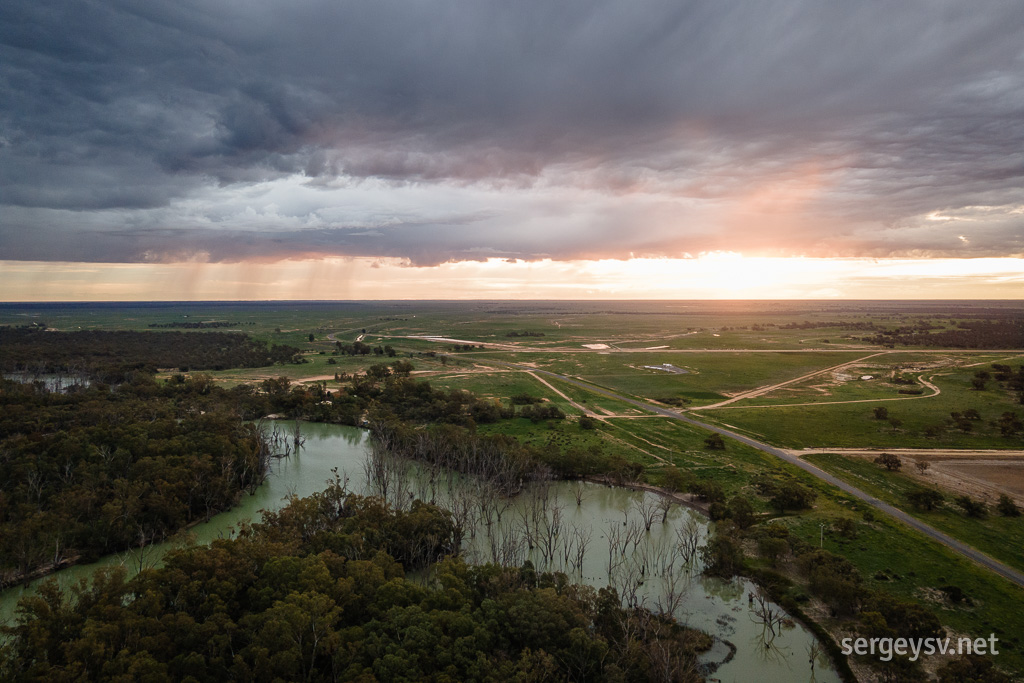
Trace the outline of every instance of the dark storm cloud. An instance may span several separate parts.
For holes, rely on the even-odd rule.
[[[320,253],[408,257],[417,263],[493,256],[562,258],[670,254],[716,249],[833,255],[995,255],[1023,253],[1024,158],[1024,15],[1018,2],[823,3],[810,0],[589,2],[410,0],[267,2],[9,2],[0,11],[0,259],[135,260],[203,257],[230,260]],[[422,204],[421,216],[388,215],[387,201],[360,221],[324,219],[324,211],[383,181],[398,193],[426,185],[480,195],[463,207]],[[299,174],[318,194],[283,210],[281,223],[247,228],[244,210],[264,188]],[[497,196],[519,197],[520,204],[485,205]],[[596,206],[573,205],[577,191]]]

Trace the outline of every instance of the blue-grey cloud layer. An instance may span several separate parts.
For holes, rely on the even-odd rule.
[[[271,258],[314,253],[405,257],[423,265],[453,258],[561,258],[694,253],[714,249],[825,255],[1003,255],[1024,253],[1024,15],[1019,0],[822,3],[818,0],[589,2],[412,0],[61,2],[10,0],[0,5],[0,258],[111,261]],[[288,202],[280,183],[303,180]]]

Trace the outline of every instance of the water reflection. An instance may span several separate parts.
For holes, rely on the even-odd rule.
[[[725,581],[703,576],[698,550],[706,538],[709,523],[695,512],[677,505],[668,506],[654,493],[575,482],[540,482],[528,485],[514,500],[495,494],[484,481],[409,462],[373,463],[363,430],[335,425],[302,423],[303,448],[286,458],[274,461],[272,474],[253,495],[245,495],[238,505],[168,542],[57,572],[56,579],[64,586],[88,576],[99,566],[124,565],[132,574],[145,566],[157,566],[169,549],[186,542],[208,543],[216,538],[230,537],[239,524],[259,518],[260,510],[280,509],[289,495],[306,496],[321,490],[336,472],[348,481],[351,490],[385,495],[395,506],[408,506],[413,496],[448,505],[463,526],[465,555],[470,561],[497,561],[517,567],[528,558],[538,570],[564,571],[574,580],[599,588],[612,584],[627,603],[674,615],[679,622],[712,634],[718,639],[702,661],[721,665],[710,677],[722,681],[758,681],[762,683],[801,681],[839,681],[811,634],[801,627],[776,623],[773,634],[753,608],[754,584],[744,580]],[[20,587],[0,593],[0,622],[13,617],[16,600],[34,589]],[[295,424],[284,421],[277,426],[285,433],[292,433]]]

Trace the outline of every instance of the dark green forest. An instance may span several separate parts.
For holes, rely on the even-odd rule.
[[[189,524],[231,506],[240,493],[263,482],[270,453],[260,432],[253,424],[243,424],[232,404],[217,400],[211,387],[199,381],[157,386],[149,375],[139,374],[135,382],[112,389],[102,384],[66,394],[46,391],[42,386],[0,379],[0,587],[37,572],[164,539]]]
[[[268,345],[241,333],[216,332],[192,333],[187,332],[117,331],[54,331],[38,327],[5,327],[0,327],[0,370],[11,372],[52,373],[56,372],[80,374],[109,383],[124,381],[135,370],[155,371],[161,368],[171,368],[186,372],[192,370],[220,370],[239,367],[260,367],[283,363],[303,362],[300,349],[285,345]]]
[[[238,538],[172,552],[163,568],[146,570],[128,582],[120,570],[99,572],[93,583],[64,592],[51,581],[38,595],[22,602],[20,623],[4,629],[7,639],[0,653],[0,679],[12,681],[99,680],[196,681],[506,681],[563,680],[590,681],[701,680],[694,655],[710,646],[710,638],[642,609],[624,610],[615,591],[571,585],[563,574],[538,574],[528,564],[520,569],[467,565],[459,559],[441,559],[457,551],[455,526],[448,512],[417,501],[407,513],[390,509],[378,499],[350,495],[337,482],[322,493],[298,500],[243,531]],[[411,580],[406,573],[429,566],[429,580]]]

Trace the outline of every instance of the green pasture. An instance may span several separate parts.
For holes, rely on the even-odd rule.
[[[847,558],[858,568],[868,586],[918,602],[936,614],[952,636],[986,637],[993,632],[999,639],[998,666],[1016,672],[1024,671],[1024,590],[913,530],[879,513],[874,513],[868,522],[864,515],[865,507],[835,492],[820,497],[813,512],[781,518],[773,522],[785,524],[794,535],[813,545],[819,545],[824,524],[824,548]],[[832,523],[843,517],[855,520],[856,538],[844,538],[832,529]],[[972,600],[972,605],[952,603],[939,589],[946,586],[957,586]]]
[[[524,394],[547,399],[553,402],[565,403],[565,407],[569,408],[567,403],[547,387],[525,373],[513,370],[504,370],[497,368],[487,372],[460,372],[449,369],[440,374],[421,376],[436,388],[459,389],[471,391],[478,396],[499,399],[506,403],[511,395]]]
[[[943,490],[945,501],[933,511],[916,510],[908,501],[906,494],[928,486],[901,472],[890,472],[868,459],[834,454],[815,454],[804,457],[808,461],[880,499],[901,509],[940,530],[1015,568],[1024,570],[1024,517],[1004,517],[999,515],[990,501],[988,515],[982,519],[969,517],[952,501],[959,493]],[[904,463],[904,467],[910,467],[910,463]]]
[[[970,382],[977,368],[962,368],[931,379],[942,390],[938,396],[908,397],[904,400],[767,407],[727,407],[699,412],[699,418],[731,427],[766,440],[776,445],[793,448],[831,447],[862,448],[927,448],[1014,449],[1024,448],[1024,437],[1004,437],[993,423],[1005,412],[1024,413],[1016,395],[991,382],[985,391],[974,391]],[[982,419],[972,421],[970,431],[965,431],[950,423],[950,413],[962,413],[969,409],[977,410]],[[874,408],[886,408],[887,420],[875,419]]]
[[[541,357],[537,354],[483,354],[480,359],[492,357],[513,362],[533,362],[540,368],[566,375],[579,377],[592,383],[630,395],[646,398],[677,397],[688,399],[696,406],[721,401],[733,394],[792,379],[801,375],[862,357],[861,352],[825,353],[814,352],[774,353],[623,353],[552,354]],[[667,364],[686,370],[686,374],[676,374],[644,367]]]
[[[584,405],[599,416],[606,415],[642,415],[648,413],[632,404],[609,397],[603,394],[585,389],[548,376],[541,375],[544,380],[577,403]]]
[[[826,403],[845,401],[883,399],[908,399],[931,396],[934,392],[921,381],[954,377],[958,381],[948,385],[951,391],[969,390],[975,372],[986,369],[991,373],[991,363],[1015,364],[1024,360],[1021,355],[938,352],[888,352],[848,367],[820,374],[756,397],[737,402],[741,406],[788,404],[807,402]],[[913,380],[914,384],[901,384],[893,381],[894,374]],[[921,395],[899,394],[899,390],[922,390]],[[990,380],[988,389],[998,390],[997,384]],[[867,376],[871,379],[860,379]]]

